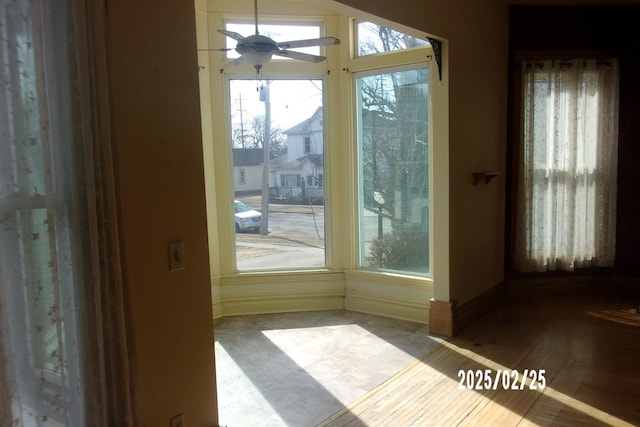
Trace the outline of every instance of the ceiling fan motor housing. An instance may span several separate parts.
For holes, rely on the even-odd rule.
[[[250,64],[257,68],[261,68],[262,65],[270,60],[273,54],[279,50],[278,46],[273,40],[268,37],[257,34],[249,36],[238,42],[235,50]]]

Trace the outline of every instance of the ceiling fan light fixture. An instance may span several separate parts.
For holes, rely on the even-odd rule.
[[[244,53],[243,52],[242,56],[244,60],[258,70],[261,69],[263,65],[269,61],[272,57],[272,53],[263,51],[248,51]]]

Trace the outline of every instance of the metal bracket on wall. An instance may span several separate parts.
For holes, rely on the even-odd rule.
[[[473,179],[474,185],[476,185],[481,182],[483,181],[487,184],[493,179],[499,175],[501,174],[498,172],[494,172],[488,171],[486,172],[474,172],[473,175]]]
[[[428,40],[432,47],[434,54],[438,70],[439,76],[439,80],[442,80],[442,54],[441,50],[442,44],[439,40],[433,38],[427,37]]]

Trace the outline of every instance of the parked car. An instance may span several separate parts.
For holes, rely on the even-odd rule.
[[[234,206],[235,226],[236,232],[253,231],[260,231],[262,219],[261,217],[261,213],[253,209],[242,201],[234,200]]]

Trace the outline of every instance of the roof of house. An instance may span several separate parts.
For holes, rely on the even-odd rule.
[[[313,163],[315,166],[320,167],[324,166],[323,162],[324,158],[323,154],[310,154],[302,157],[297,160],[301,162],[301,163],[307,160]]]
[[[322,167],[323,165],[324,158],[322,154],[309,154],[294,160],[288,160],[286,155],[278,157],[270,161],[270,165],[271,167],[284,170],[285,169],[301,169],[306,160],[310,162],[317,167]]]
[[[255,166],[259,165],[263,163],[263,149],[252,148],[252,149],[232,149],[233,161],[233,166]]]
[[[311,117],[296,125],[288,129],[283,132],[285,134],[298,133],[302,133],[307,132],[312,129],[312,125],[314,121],[318,120],[322,120],[322,106],[317,108],[317,109]]]

